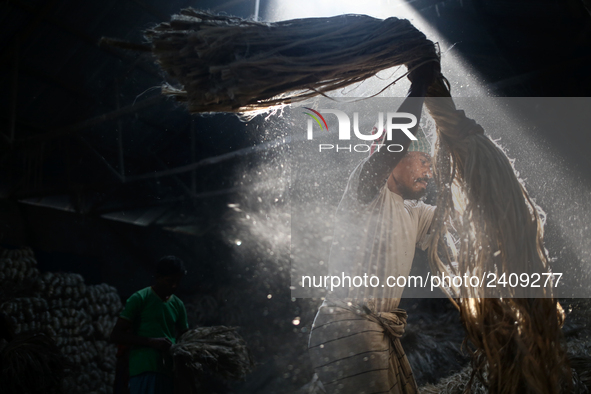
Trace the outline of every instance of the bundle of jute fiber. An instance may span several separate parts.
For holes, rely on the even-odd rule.
[[[206,370],[225,379],[242,379],[250,372],[254,365],[250,351],[242,337],[237,333],[236,327],[215,326],[213,327],[200,327],[187,331],[180,339],[178,343],[173,345],[170,350],[175,359],[175,368],[177,367],[176,363],[182,360],[186,367],[198,374]]]
[[[310,18],[271,23],[248,21],[233,17],[214,15],[192,9],[184,9],[177,15],[173,15],[170,22],[162,23],[145,33],[159,65],[181,84],[182,88],[163,87],[163,92],[187,103],[190,112],[244,112],[262,110],[294,100],[301,100],[356,83],[371,77],[381,70],[402,64],[411,64],[438,59],[433,44],[406,20],[391,18],[384,21],[363,15],[344,15],[327,18]]]
[[[185,10],[168,22],[146,32],[158,64],[183,86],[177,89],[167,88],[162,91],[186,102],[190,112],[245,112],[263,110],[290,100],[301,100],[362,81],[387,68],[404,64],[411,70],[427,62],[439,61],[435,45],[407,21],[394,18],[382,20],[360,15],[302,19],[273,23],[258,23],[225,16],[216,16],[192,10]],[[484,273],[541,275],[549,272],[548,261],[543,244],[543,218],[517,177],[508,157],[483,133],[483,129],[455,108],[446,80],[441,76],[430,87],[426,104],[437,126],[438,139],[435,170],[439,193],[434,225],[434,245],[431,249],[430,260],[433,274],[448,270],[449,262],[459,262],[455,273],[474,275]],[[490,293],[487,288],[468,287],[456,289],[450,295],[460,310],[469,341],[474,348],[474,369],[491,393],[556,393],[571,390],[571,375],[562,345],[561,327],[562,313],[549,288],[508,288],[502,293]],[[460,242],[457,246],[449,240],[448,228],[452,223]]]

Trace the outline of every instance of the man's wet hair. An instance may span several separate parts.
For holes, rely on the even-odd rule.
[[[175,256],[166,256],[161,258],[158,262],[156,266],[156,277],[163,277],[177,275],[185,275],[187,272],[184,264],[182,260]]]

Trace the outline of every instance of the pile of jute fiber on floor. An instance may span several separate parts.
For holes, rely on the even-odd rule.
[[[164,86],[163,92],[185,102],[190,112],[229,112],[252,113],[288,102],[318,95],[362,81],[387,68],[404,64],[410,71],[423,63],[439,60],[435,45],[407,21],[395,18],[382,20],[362,15],[345,15],[327,18],[311,18],[269,23],[247,21],[232,17],[213,15],[189,9],[145,32],[156,62],[181,85],[175,88]],[[446,270],[451,261],[459,262],[455,273],[477,275],[498,270],[507,273],[549,273],[548,260],[543,244],[543,216],[519,181],[511,164],[501,149],[485,135],[481,127],[454,106],[445,77],[440,76],[429,88],[426,106],[436,123],[438,139],[435,163],[438,198],[434,226],[435,244],[431,247],[430,258],[433,275]],[[501,295],[489,293],[486,288],[462,287],[449,294],[459,308],[472,347],[474,372],[491,393],[549,393],[568,392],[572,385],[571,371],[565,356],[561,331],[562,313],[549,288],[533,293],[513,287]],[[446,240],[451,223],[460,241],[456,253]]]

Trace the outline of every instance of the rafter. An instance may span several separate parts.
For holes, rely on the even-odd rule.
[[[37,78],[58,88],[68,93],[84,100],[91,104],[96,108],[100,109],[103,108],[107,111],[113,108],[108,108],[102,103],[97,100],[95,96],[92,96],[76,85],[43,72],[43,71],[29,67],[25,65],[20,65],[19,69],[19,73],[27,75],[31,77]],[[143,118],[136,118],[137,121],[158,131],[163,133],[167,130],[162,124],[155,123]],[[40,127],[35,127],[35,133],[47,131]],[[18,125],[23,126],[22,122],[17,122]]]
[[[251,147],[241,149],[217,156],[204,159],[194,163],[162,171],[133,176],[126,178],[126,183],[154,179],[176,175],[191,171],[206,166],[223,162],[231,159],[269,150],[292,142],[289,136],[282,139],[264,143]]]
[[[164,96],[158,95],[141,101],[95,117],[72,125],[63,127],[43,134],[33,136],[25,139],[23,143],[48,141],[56,138],[60,138],[89,128],[108,121],[117,119],[123,116],[129,115],[158,104],[164,100]]]

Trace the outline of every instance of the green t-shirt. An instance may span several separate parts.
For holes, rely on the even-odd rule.
[[[150,338],[158,338],[167,337],[171,342],[176,343],[175,327],[180,332],[188,329],[187,314],[183,302],[173,294],[164,302],[151,288],[147,287],[133,294],[127,301],[125,307],[120,316],[132,322],[134,335]],[[132,346],[130,351],[129,364],[129,372],[131,377],[146,372],[158,372],[172,375],[172,359],[169,354],[163,355],[161,351],[148,347]]]

